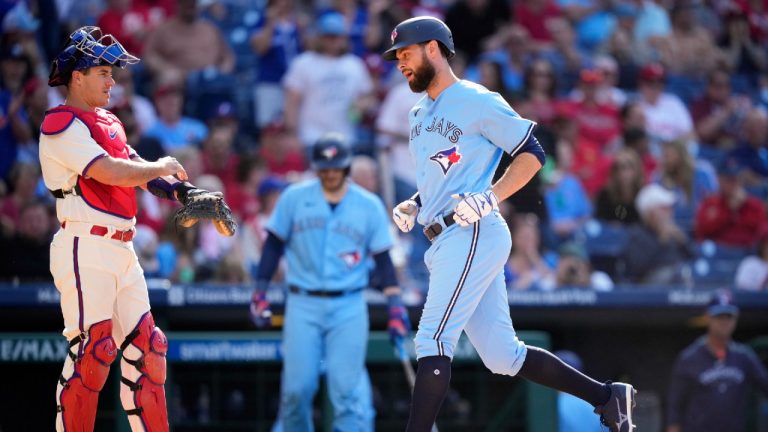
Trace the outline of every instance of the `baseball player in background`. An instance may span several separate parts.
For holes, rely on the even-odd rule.
[[[388,216],[380,199],[347,179],[351,160],[351,151],[342,135],[331,133],[320,138],[312,148],[312,165],[319,177],[287,187],[281,195],[266,227],[268,233],[258,270],[256,285],[251,306],[251,317],[258,327],[269,326],[271,313],[264,293],[283,253],[287,260],[286,278],[289,289],[286,299],[283,335],[283,367],[281,393],[280,419],[284,430],[292,432],[313,431],[312,402],[317,389],[323,363],[334,414],[333,431],[358,432],[372,430],[370,414],[373,410],[369,391],[365,398],[365,363],[369,325],[367,304],[362,290],[369,285],[370,258],[375,262],[374,277],[380,282],[389,304],[389,331],[393,344],[400,344],[410,329],[410,322],[400,297],[400,290],[389,254],[393,241],[388,229]]]
[[[431,429],[449,386],[453,351],[463,329],[488,368],[495,373],[520,376],[543,385],[570,393],[591,403],[612,432],[632,432],[635,391],[631,385],[622,383],[600,383],[566,365],[548,351],[526,345],[518,339],[512,324],[502,269],[511,248],[510,232],[498,209],[498,203],[516,192],[532,178],[545,162],[544,152],[533,134],[535,123],[519,116],[498,93],[489,92],[484,86],[456,78],[447,60],[455,54],[451,31],[442,21],[429,17],[415,17],[398,24],[391,34],[392,46],[383,54],[385,59],[394,60],[413,91],[428,93],[410,111],[410,150],[416,162],[418,193],[393,209],[393,219],[402,232],[410,231],[417,222],[424,226],[424,233],[433,243],[423,257],[430,274],[428,293],[415,339],[418,368],[407,428],[408,432],[426,432]],[[493,186],[490,182],[504,151],[514,158],[500,179]]]
[[[122,124],[111,112],[100,108],[108,104],[111,90],[115,83],[112,74],[113,66],[122,68],[140,60],[125,51],[119,42],[96,27],[82,27],[71,34],[68,45],[53,61],[49,86],[65,85],[68,91],[65,103],[48,111],[41,126],[39,154],[44,182],[56,199],[57,216],[61,226],[50,246],[50,269],[61,296],[61,307],[65,326],[63,334],[69,341],[69,348],[56,390],[57,409],[56,426],[57,431],[93,431],[98,398],[119,348],[123,351],[120,397],[133,431],[165,431],[169,430],[164,389],[166,365],[167,338],[155,324],[151,313],[146,283],[132,244],[137,206],[134,187],[139,186],[160,197],[182,201],[185,206],[193,201],[209,199],[226,206],[218,195],[192,186],[182,165],[172,157],[165,157],[155,162],[146,162],[128,145]]]

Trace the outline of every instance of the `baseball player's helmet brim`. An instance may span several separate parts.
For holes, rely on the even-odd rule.
[[[313,170],[334,169],[345,169],[349,167],[351,163],[351,157],[346,157],[338,159],[325,161],[315,161],[311,163]]]

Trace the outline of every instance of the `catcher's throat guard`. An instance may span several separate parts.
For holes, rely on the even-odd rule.
[[[103,34],[99,27],[91,26],[85,26],[76,30],[70,35],[68,45],[53,61],[49,78],[48,85],[52,87],[67,84],[72,72],[76,70],[82,70],[97,66],[114,66],[122,68],[129,64],[139,63],[140,59],[128,53],[118,40],[110,34]]]

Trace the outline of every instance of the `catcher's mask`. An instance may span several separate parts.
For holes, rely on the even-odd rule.
[[[346,170],[350,167],[351,161],[351,150],[342,135],[337,133],[328,133],[320,138],[313,147],[312,152],[312,167],[314,170],[329,169],[342,169]]]
[[[110,34],[103,34],[100,28],[95,26],[84,26],[74,31],[70,36],[67,45],[57,57],[53,60],[48,85],[52,87],[68,84],[72,72],[76,70],[82,70],[97,66],[116,66],[122,68],[129,64],[136,64],[140,59],[128,53],[122,45]]]

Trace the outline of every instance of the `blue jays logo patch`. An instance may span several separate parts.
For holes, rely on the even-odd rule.
[[[459,163],[462,157],[462,156],[459,152],[458,146],[453,146],[451,148],[439,151],[429,158],[440,166],[445,176],[447,173],[452,166]]]
[[[353,251],[351,252],[343,253],[338,256],[344,261],[348,268],[351,268],[357,265],[361,260],[361,254],[357,251]]]

